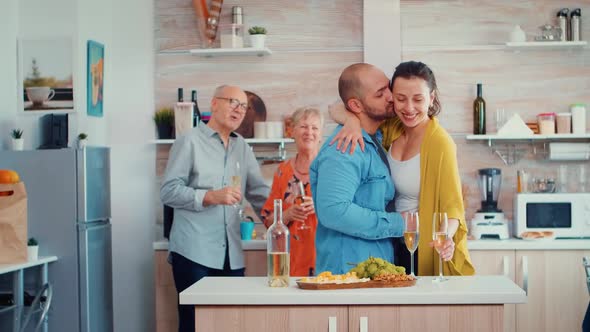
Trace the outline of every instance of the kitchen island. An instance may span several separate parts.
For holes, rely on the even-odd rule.
[[[441,283],[432,283],[432,277],[421,277],[414,287],[335,290],[319,291],[299,289],[293,277],[289,288],[271,288],[267,286],[265,277],[245,277],[241,278],[207,277],[196,283],[180,294],[180,304],[195,305],[196,319],[196,331],[342,331],[465,331],[503,331],[504,305],[510,303],[526,303],[526,293],[506,276],[475,276],[471,277],[450,277],[448,281]]]

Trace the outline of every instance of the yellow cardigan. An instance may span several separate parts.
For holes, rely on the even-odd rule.
[[[467,232],[460,180],[456,156],[456,145],[445,129],[440,126],[436,118],[432,118],[429,122],[420,149],[420,188],[419,201],[420,235],[418,250],[418,270],[420,275],[437,275],[439,268],[439,257],[428,244],[432,239],[432,218],[435,211],[447,213],[449,219],[459,219],[459,226],[453,238],[455,245],[455,250],[452,260],[448,262],[443,262],[444,275],[473,275],[475,271],[467,250]],[[388,151],[390,144],[403,133],[404,127],[397,117],[384,123],[381,127],[383,134],[383,140]]]

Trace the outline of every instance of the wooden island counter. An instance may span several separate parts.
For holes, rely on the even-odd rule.
[[[441,283],[432,283],[433,277],[421,277],[415,286],[402,288],[372,288],[337,290],[303,290],[298,288],[293,277],[289,288],[271,288],[267,286],[265,277],[245,277],[241,278],[207,277],[196,283],[180,294],[180,303],[195,305],[196,319],[196,331],[328,331],[332,332],[359,331],[435,331],[439,332],[484,331],[503,331],[504,304],[527,302],[525,292],[506,276],[474,276],[470,277],[450,277],[448,281]]]

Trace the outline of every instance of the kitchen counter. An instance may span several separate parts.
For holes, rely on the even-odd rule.
[[[315,290],[303,290],[297,287],[295,278],[291,278],[291,286],[284,288],[275,288],[267,287],[267,277],[206,277],[180,293],[180,304],[209,305],[379,305],[402,304],[489,304],[526,303],[526,296],[524,291],[508,278],[504,276],[473,276],[469,277],[449,277],[448,281],[441,283],[432,283],[433,277],[420,277],[415,287],[389,288],[369,288],[319,291]]]
[[[497,240],[493,239],[483,240],[468,240],[468,250],[590,250],[590,239],[562,239],[552,240],[548,239],[532,240],[523,240],[515,238],[504,240]],[[243,250],[266,250],[266,240],[251,240],[247,241],[242,241]],[[153,250],[168,250],[168,240],[161,240],[153,243]]]
[[[236,331],[240,332],[309,331],[436,331],[440,330],[460,332],[467,331],[503,331],[505,303],[525,303],[527,299],[525,292],[506,276],[475,276],[470,277],[450,277],[448,281],[441,283],[432,283],[432,277],[422,277],[414,287],[334,290],[303,290],[296,287],[295,279],[291,278],[291,286],[286,288],[271,288],[267,286],[265,277],[207,277],[194,284],[180,294],[180,303],[195,306],[196,331]]]

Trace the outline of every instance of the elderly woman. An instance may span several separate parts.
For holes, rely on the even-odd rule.
[[[315,248],[315,236],[317,221],[313,204],[309,182],[309,166],[319,151],[323,118],[321,113],[318,109],[305,107],[296,110],[292,116],[293,129],[292,134],[298,151],[294,157],[281,163],[274,176],[270,194],[261,212],[262,220],[267,228],[272,225],[274,213],[273,200],[278,199],[283,199],[283,221],[288,227],[291,235],[290,260],[290,275],[295,276],[306,276],[314,273],[316,257]],[[303,202],[295,200],[302,195]],[[300,193],[299,187],[303,187],[304,193]]]

